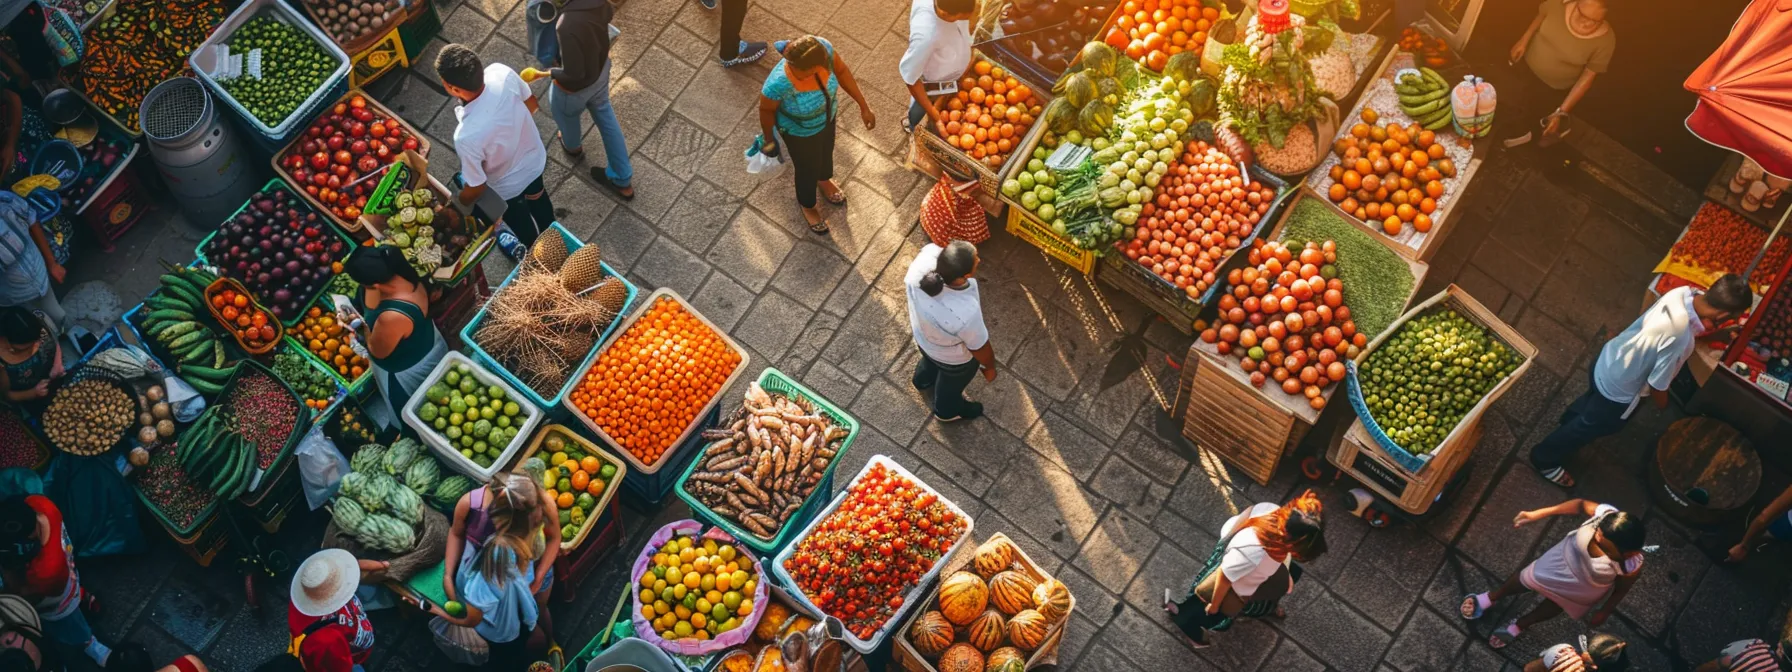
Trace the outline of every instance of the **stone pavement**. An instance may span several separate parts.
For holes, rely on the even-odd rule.
[[[691,0],[630,0],[618,11],[613,97],[634,157],[637,200],[621,205],[587,179],[587,166],[552,149],[548,181],[561,221],[574,233],[603,245],[606,261],[646,287],[673,287],[750,349],[753,367],[777,366],[851,411],[867,424],[841,470],[852,474],[873,453],[893,456],[969,511],[981,535],[1003,530],[1073,590],[1080,601],[1062,649],[1063,669],[1283,671],[1518,670],[1535,652],[1587,629],[1561,618],[1538,628],[1502,654],[1484,646],[1489,628],[1530,606],[1516,599],[1472,626],[1455,615],[1460,596],[1492,586],[1565,534],[1574,520],[1512,530],[1512,515],[1564,499],[1524,465],[1527,449],[1585,386],[1588,364],[1599,343],[1635,316],[1648,273],[1684,223],[1653,217],[1573,171],[1530,153],[1493,155],[1468,191],[1422,296],[1455,281],[1514,325],[1542,350],[1541,362],[1493,409],[1463,492],[1428,520],[1376,530],[1345,512],[1346,482],[1318,486],[1329,508],[1329,554],[1315,563],[1278,620],[1244,622],[1198,654],[1170,634],[1158,608],[1163,589],[1182,583],[1210,552],[1222,520],[1254,502],[1282,500],[1307,486],[1291,463],[1265,488],[1183,441],[1166,414],[1177,378],[1165,355],[1180,355],[1189,341],[1127,296],[1048,261],[1040,252],[999,231],[982,249],[985,308],[1002,368],[996,382],[971,386],[990,417],[946,426],[933,422],[906,378],[916,355],[907,333],[900,275],[924,239],[913,220],[929,183],[903,168],[903,94],[894,70],[905,43],[906,4],[889,0],[763,0],[746,19],[747,39],[781,39],[816,31],[832,39],[859,78],[880,119],[874,131],[845,114],[835,166],[852,203],[830,211],[835,233],[824,239],[806,233],[791,198],[788,174],[759,179],[743,172],[739,154],[756,132],[755,95],[772,61],[736,70],[720,69],[713,55],[718,16]],[[1583,485],[1574,492],[1650,516],[1650,542],[1663,545],[1606,629],[1627,637],[1640,670],[1690,669],[1733,639],[1778,632],[1785,582],[1779,553],[1762,553],[1740,568],[1715,566],[1700,549],[1722,543],[1652,514],[1642,464],[1655,437],[1680,413],[1643,410],[1624,432],[1589,449],[1575,466]],[[263,584],[262,615],[245,603],[229,562],[200,571],[159,537],[150,556],[89,562],[82,572],[111,605],[97,625],[104,638],[134,638],[165,654],[198,650],[216,670],[244,670],[284,648],[285,575]],[[576,649],[607,621],[635,548],[654,526],[686,514],[673,505],[653,514],[629,511],[629,538],[574,599],[554,607],[560,640]],[[454,170],[452,107],[428,71],[438,39],[413,71],[391,74],[371,87],[373,94],[437,140],[430,171],[445,179]],[[522,0],[459,0],[443,4],[444,39],[476,46],[490,60],[526,65]],[[378,649],[368,669],[421,671],[441,662],[422,620],[378,612]],[[156,255],[176,259],[194,243],[191,229],[150,223],[114,254],[130,268],[150,268]],[[296,554],[314,546],[322,521],[316,516],[290,522],[277,541]],[[123,296],[141,296],[154,274],[115,282]],[[487,275],[501,279],[509,263],[494,254]],[[536,121],[550,143],[554,126],[543,111]]]

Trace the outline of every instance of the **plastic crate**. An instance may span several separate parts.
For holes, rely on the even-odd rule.
[[[571,428],[560,424],[548,424],[535,432],[527,448],[509,464],[513,470],[539,452],[545,440],[551,435],[557,433],[575,444],[578,451],[596,457],[617,468],[616,473],[581,526],[577,536],[571,539],[562,538],[561,553],[568,553],[578,548],[595,527],[599,518],[612,508],[617,490],[629,471],[627,463],[594,443]]]
[[[687,491],[685,486],[700,462],[694,458],[684,470],[675,490],[676,495],[689,506],[697,519],[721,528],[741,542],[762,555],[774,554],[789,544],[797,531],[806,525],[832,494],[834,474],[841,459],[859,434],[860,422],[821,396],[775,368],[769,367],[762,371],[756,383],[767,392],[802,398],[814,404],[820,412],[848,431],[816,487],[805,499],[801,507],[785,522],[771,540],[763,540],[726,518],[716,513]]]
[[[1093,272],[1096,257],[1094,251],[1083,249],[1069,238],[1057,233],[1025,208],[1015,207],[1011,204],[1008,210],[1006,230],[1016,237],[1042,250],[1050,256],[1085,274]]]
[[[306,199],[300,198],[302,206],[300,214],[317,213],[325,222],[325,230],[332,234],[345,245],[346,251],[351,251],[358,245],[354,239],[332,224],[328,224],[328,213],[318,213]],[[204,251],[207,246],[218,234],[219,230],[215,229],[202,239],[195,248],[196,263],[208,266],[212,265]],[[285,191],[304,195],[302,190],[296,191],[280,177],[275,177],[263,185],[259,191]],[[280,320],[283,326],[289,327],[297,323],[302,318],[304,310],[298,314]],[[324,290],[320,287],[317,293],[301,302],[301,306],[309,307]],[[227,219],[233,219],[251,204],[246,202],[234,212]],[[270,303],[252,291],[248,292],[263,305]],[[223,277],[230,277],[241,282],[241,278],[235,278],[219,269],[218,276]]]
[[[334,368],[327,364],[317,355],[311,351],[289,333],[285,337],[285,344],[299,353],[308,362],[324,371],[335,381],[339,388],[351,395],[358,395],[371,384],[371,370],[365,372],[354,380],[349,381],[337,373]]]
[[[483,483],[510,464],[515,454],[533,435],[536,426],[544,420],[545,412],[520,394],[513,386],[478,363],[457,352],[451,352],[446,354],[402,409],[403,421],[416,431],[422,441],[438,454],[439,459],[452,469]],[[507,398],[518,403],[525,418],[519,428],[519,432],[487,467],[482,467],[461,454],[460,450],[449,445],[446,438],[416,415],[416,410],[424,400],[426,391],[440,380],[452,367],[465,365],[483,386],[497,386],[505,392]]]
[[[247,372],[257,372],[266,376],[286,392],[299,412],[295,414],[294,425],[287,439],[266,469],[259,470],[246,493],[237,500],[244,503],[259,502],[266,494],[267,486],[271,480],[270,474],[278,474],[285,466],[298,442],[309,430],[312,414],[308,412],[303,400],[287,383],[265,366],[252,359],[243,359],[236,364],[231,375],[224,384],[215,404],[222,405],[230,396]]]
[[[276,176],[292,186],[295,192],[323,218],[336,224],[345,231],[353,232],[361,228],[358,221],[350,222],[340,219],[314,196],[304,189],[305,185],[299,183],[281,161],[286,156],[297,151],[299,146],[306,138],[304,133],[297,133],[285,146],[274,152],[269,162]],[[402,117],[383,105],[372,96],[357,88],[352,88],[341,96],[335,98],[327,105],[319,109],[319,114],[307,118],[302,130],[308,129],[324,109],[330,108],[339,103],[347,103],[354,95],[362,96],[368,108],[389,120],[396,120],[408,135],[418,141],[417,154],[427,157],[432,141]],[[395,158],[402,154],[402,150],[392,156]]]
[[[16,407],[0,408],[0,423],[16,425],[15,429],[25,435],[35,456],[29,464],[13,465],[27,468],[41,473],[48,464],[53,452],[48,441],[37,428],[32,425],[24,411]]]
[[[598,353],[607,349],[654,305],[662,298],[675,301],[718,335],[723,342],[741,357],[741,361],[693,422],[654,464],[643,464],[567,398],[561,400],[561,404],[605,445],[610,446],[631,465],[631,471],[639,478],[633,479],[635,487],[650,485],[657,486],[643,490],[648,493],[659,490],[662,497],[675,483],[679,466],[666,464],[676,455],[701,442],[700,430],[718,421],[720,400],[750,365],[750,355],[724,330],[718,328],[677,293],[667,288],[661,288],[654,291],[631,312],[618,329],[613,327],[610,335],[598,349]],[[573,379],[581,380],[590,367],[589,362]],[[659,475],[663,470],[669,472],[661,483]],[[648,498],[654,502],[660,501],[655,498]]]
[[[331,91],[345,84],[350,67],[350,59],[334,41],[287,3],[276,0],[248,0],[231,13],[214,31],[211,36],[189,55],[187,61],[198,77],[210,87],[220,100],[237,113],[244,125],[265,139],[283,141],[302,129],[304,124],[314,117],[325,100],[335,99]],[[297,27],[337,61],[337,66],[307,99],[278,124],[270,126],[252,114],[230,95],[211,73],[217,66],[212,47],[226,44],[234,33],[249,21],[264,15],[270,16],[283,23]]]
[[[581,382],[584,372],[589,370],[595,358],[623,322],[619,315],[597,338],[596,342],[578,366],[570,369],[577,374],[570,376],[553,396],[544,398],[511,373],[473,339],[487,311],[484,305],[460,331],[460,337],[464,348],[474,357],[521,391],[530,401],[558,416],[564,417],[568,408],[561,405],[562,400]],[[604,275],[621,281],[628,290],[622,313],[627,316],[639,293],[639,288],[607,264],[599,262]],[[586,245],[557,223],[553,223],[543,236],[558,232],[564,239],[569,253],[580,249]],[[517,277],[521,269],[520,265],[514,268],[493,294],[494,298]]]
[[[846,642],[855,650],[866,655],[879,648],[891,633],[903,623],[906,613],[924,601],[921,597],[928,594],[931,586],[942,570],[975,534],[974,520],[952,501],[888,456],[880,454],[872,456],[865,466],[849,483],[848,488],[835,496],[828,506],[806,525],[796,539],[809,536],[817,525],[835,511],[846,498],[851,483],[860,480],[876,466],[882,466],[911,481],[939,497],[939,501],[965,521],[966,528],[961,535],[905,595],[902,607],[894,611],[870,640],[861,639],[849,631],[846,635]],[[790,588],[792,597],[808,610],[818,613],[825,613],[804,593],[783,567],[799,544],[793,543],[778,553],[769,570],[779,584]]]

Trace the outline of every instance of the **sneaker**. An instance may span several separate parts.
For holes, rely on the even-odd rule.
[[[717,0],[699,0],[700,4],[707,10],[715,10],[717,7]]]
[[[759,60],[766,55],[768,45],[763,42],[750,42],[742,40],[740,46],[737,57],[733,59],[726,59],[719,61],[723,67],[731,67],[751,63]]]
[[[497,238],[497,243],[503,253],[513,261],[519,260],[523,252],[522,245],[517,237],[507,228],[501,228],[498,233]]]
[[[943,423],[955,422],[959,420],[982,418],[984,412],[982,404],[972,401],[962,405],[963,407],[959,414],[951,417],[943,417],[936,414],[935,419]]]

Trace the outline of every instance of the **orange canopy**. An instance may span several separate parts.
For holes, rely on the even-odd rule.
[[[1698,96],[1698,103],[1685,122],[1688,129],[1703,140],[1748,156],[1773,175],[1792,178],[1792,0],[1754,0],[1737,20],[1725,42],[1695,70],[1683,85]]]

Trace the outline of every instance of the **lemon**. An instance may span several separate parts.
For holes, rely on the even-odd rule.
[[[665,580],[670,584],[674,584],[682,582],[684,572],[677,567],[669,567],[665,573]]]
[[[663,592],[669,584],[663,579],[656,579],[652,587],[655,593]]]
[[[730,546],[722,546],[715,552],[725,561],[733,560],[736,555],[736,551],[734,547]]]
[[[737,570],[731,574],[731,585],[739,587],[747,585],[750,578],[746,572]],[[751,592],[751,588],[747,588],[745,592]]]
[[[568,458],[568,456],[564,451],[552,453],[550,464],[560,464],[565,462]]]
[[[681,583],[671,587],[671,594],[673,599],[668,601],[682,601],[688,592],[687,586]]]
[[[732,585],[732,579],[731,574],[720,574],[715,577],[714,589],[720,591],[727,591]]]
[[[702,614],[707,613],[711,611],[713,607],[712,603],[706,598],[699,598],[696,602],[694,609],[695,613]]]
[[[701,585],[702,576],[694,572],[683,575],[683,585],[688,588],[693,589],[698,589]]]
[[[669,555],[674,555],[680,551],[676,541],[669,541],[661,547],[660,552]]]
[[[653,583],[658,579],[650,572],[644,572],[640,578],[639,582],[641,587],[645,589],[649,589],[653,588]]]
[[[682,604],[680,604],[673,607],[673,613],[676,614],[677,618],[682,621],[689,618],[691,611]]]
[[[718,549],[718,545],[714,539],[705,539],[702,545],[706,552],[710,554],[716,553]]]
[[[657,600],[653,603],[652,607],[655,613],[662,616],[671,612],[671,606],[666,602],[662,600]]]
[[[654,620],[657,617],[654,608],[651,604],[642,604],[641,614],[644,619]]]
[[[650,604],[655,599],[652,591],[647,588],[643,588],[639,595],[639,601],[645,604]]]
[[[716,576],[706,574],[701,576],[700,584],[701,589],[707,592],[711,591],[715,588]]]
[[[729,610],[733,610],[739,607],[744,597],[738,592],[728,591],[724,596],[722,602]]]
[[[712,604],[717,604],[722,602],[723,596],[721,592],[712,590],[706,592],[702,597]]]
[[[707,573],[710,568],[710,562],[708,556],[702,556],[692,559],[693,570],[700,573]]]
[[[749,579],[743,583],[741,593],[749,595],[755,593],[756,581]]]
[[[680,537],[677,541],[677,547],[680,551],[691,548],[692,542],[690,537]]]

